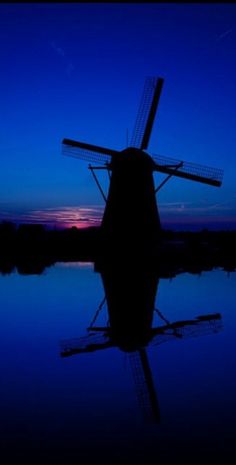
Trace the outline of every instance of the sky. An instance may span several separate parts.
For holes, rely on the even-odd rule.
[[[218,188],[174,177],[160,191],[157,199],[163,227],[199,229],[206,227],[213,229],[236,228],[236,130],[236,26],[236,4],[120,3],[31,3],[0,4],[1,69],[0,78],[1,121],[0,128],[1,147],[0,164],[0,221],[8,219],[18,222],[40,222],[56,227],[99,225],[104,208],[104,202],[85,161],[62,155],[61,141],[65,137],[118,150],[125,149],[131,137],[146,76],[161,76],[165,80],[149,145],[149,152],[224,169],[223,185]],[[107,174],[98,175],[106,193],[109,185]],[[162,175],[155,175],[156,186],[163,180]]]

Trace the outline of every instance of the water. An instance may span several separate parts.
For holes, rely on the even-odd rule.
[[[88,335],[87,328],[104,296],[104,290],[101,275],[94,272],[93,264],[74,263],[70,264],[58,264],[39,275],[20,275],[16,272],[9,275],[0,276],[0,346],[1,360],[0,409],[1,413],[0,432],[0,457],[5,464],[21,460],[25,463],[54,464],[145,464],[180,462],[190,463],[204,459],[209,463],[235,455],[236,409],[236,374],[235,370],[236,332],[235,293],[236,273],[228,274],[219,270],[204,272],[200,275],[182,274],[173,279],[160,279],[154,305],[160,313],[154,312],[152,326],[157,327],[167,324],[164,320],[171,322],[194,318],[199,315],[221,313],[222,328],[211,326],[191,333],[191,326],[185,337],[172,337],[164,342],[164,336],[158,336],[146,349],[155,389],[160,418],[156,423],[146,422],[140,403],[140,388],[146,389],[141,378],[138,387],[134,380],[135,371],[131,354],[114,347],[62,357],[63,344],[76,344],[78,339]],[[106,326],[108,317],[106,303],[102,308],[95,322],[96,326]],[[97,333],[101,345],[105,336]]]

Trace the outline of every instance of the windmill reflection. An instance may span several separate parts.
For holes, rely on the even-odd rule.
[[[142,408],[145,418],[154,422],[160,422],[160,410],[146,350],[147,345],[155,346],[170,340],[198,336],[220,331],[222,327],[221,317],[219,313],[205,315],[189,320],[182,320],[170,323],[155,306],[155,303],[160,276],[154,268],[137,262],[120,264],[108,263],[102,265],[97,270],[101,275],[105,293],[105,297],[100,304],[89,327],[87,335],[76,339],[72,339],[62,342],[61,355],[63,357],[115,347],[129,354],[132,369],[139,403]],[[108,321],[106,325],[100,326],[96,324],[98,317],[106,303],[108,314]],[[153,327],[154,311],[158,314],[162,322],[159,326]]]

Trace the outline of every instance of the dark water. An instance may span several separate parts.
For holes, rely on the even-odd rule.
[[[70,357],[61,357],[61,351],[65,340],[74,347],[77,339],[88,335],[87,328],[105,294],[100,274],[94,272],[92,264],[58,264],[41,275],[23,276],[16,273],[0,277],[0,347],[1,359],[0,412],[1,464],[16,463],[20,460],[24,463],[57,464],[136,464],[212,462],[219,458],[226,461],[235,455],[236,409],[236,322],[235,301],[236,275],[217,270],[196,275],[185,273],[173,279],[160,279],[155,304],[159,312],[154,312],[152,326],[156,327],[181,320],[193,320],[196,316],[221,313],[221,321],[197,328],[190,324],[182,337],[158,337],[145,349],[153,379],[160,418],[158,422],[150,423],[145,418],[140,403],[140,389],[146,389],[142,379],[135,382],[132,355],[113,347],[74,355]],[[107,324],[107,308],[105,304],[98,316],[96,324],[102,326]],[[98,343],[104,342],[98,333]]]

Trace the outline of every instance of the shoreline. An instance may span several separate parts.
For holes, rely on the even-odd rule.
[[[162,230],[162,235],[153,253],[149,254],[151,261],[144,260],[145,250],[133,242],[133,254],[128,252],[130,248],[122,246],[118,247],[105,243],[108,250],[107,257],[102,252],[104,245],[101,238],[101,229],[97,227],[78,229],[74,227],[63,230],[47,230],[43,225],[22,225],[18,227],[13,223],[1,223],[0,228],[0,273],[8,274],[16,270],[21,274],[40,274],[48,267],[58,262],[92,262],[99,263],[98,268],[108,261],[117,265],[120,259],[120,267],[124,266],[125,261],[135,262],[137,266],[152,266],[160,276],[170,277],[182,272],[201,273],[199,272],[220,268],[229,272],[236,270],[236,231],[213,231],[203,230],[199,232]],[[114,252],[117,260],[111,260],[109,249]]]

